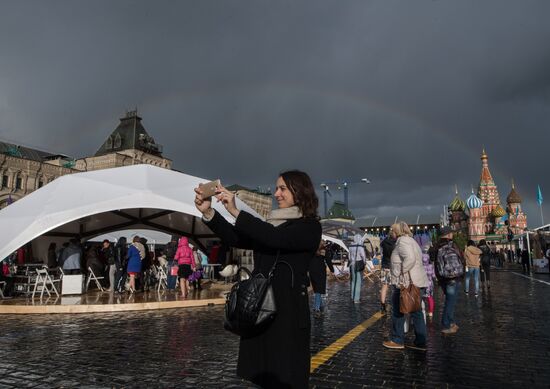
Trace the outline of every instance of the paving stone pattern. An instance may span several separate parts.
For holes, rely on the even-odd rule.
[[[0,388],[139,388],[181,388],[254,387],[235,376],[238,339],[222,329],[222,307],[207,307],[130,313],[59,315],[0,316]],[[460,294],[456,315],[460,330],[456,336],[441,336],[439,322],[442,297],[440,293],[436,296],[436,316],[428,326],[429,339],[427,352],[383,349],[382,342],[388,335],[391,322],[389,315],[378,321],[313,373],[310,383],[314,388],[405,387],[470,388],[517,387],[550,387],[550,298],[550,286],[517,276],[508,271],[494,271],[494,284],[490,292],[485,292],[477,299]],[[361,304],[355,306],[349,297],[349,286],[343,282],[329,283],[328,307],[321,318],[312,318],[312,355],[316,353],[374,314],[378,308],[378,284],[368,282],[364,285]],[[550,281],[549,276],[539,276],[544,280]]]

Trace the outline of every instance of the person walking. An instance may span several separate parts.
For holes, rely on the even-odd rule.
[[[428,308],[427,316],[432,319],[435,306],[435,302],[433,294],[434,290],[435,269],[430,257],[429,251],[431,246],[427,245],[423,249],[422,260],[423,264],[428,280],[428,285],[425,291],[424,296],[426,300]]]
[[[491,261],[491,251],[489,247],[483,238],[479,243],[479,248],[482,252],[480,257],[480,261],[481,279],[482,287],[486,287],[488,291],[490,288],[490,283]]]
[[[473,240],[469,240],[466,248],[464,252],[464,256],[466,264],[465,285],[465,292],[467,296],[469,293],[470,280],[473,276],[475,287],[475,297],[478,297],[480,280],[479,281],[480,273],[480,258],[483,253],[475,244]]]
[[[529,254],[528,250],[524,249],[523,249],[521,253],[521,259],[523,274],[525,274],[529,275],[530,273],[530,261]]]
[[[309,266],[309,274],[314,294],[313,310],[315,315],[320,315],[323,309],[322,296],[326,294],[326,286],[327,270],[326,272],[327,265],[332,274],[334,272],[334,268],[330,256],[326,256],[325,245],[321,240],[317,253],[312,259]]]
[[[167,261],[166,269],[167,279],[167,289],[172,290],[176,288],[177,282],[177,272],[172,275],[172,268],[177,265],[177,261],[173,260],[178,247],[178,243],[179,237],[178,235],[172,235],[171,240],[166,246],[164,251]]]
[[[184,237],[180,237],[178,244],[178,248],[174,257],[177,262],[179,267],[178,274],[183,299],[187,298],[189,290],[188,279],[192,274],[195,268],[195,262],[192,249],[189,245],[188,238]]]
[[[455,276],[449,275],[449,269],[453,269],[458,274],[463,274],[463,255],[461,251],[453,241],[453,229],[449,226],[443,226],[440,232],[440,239],[437,246],[436,273],[437,278],[445,296],[445,299],[442,318],[442,333],[447,335],[456,333],[459,328],[454,319],[454,313],[456,302],[458,297],[457,290],[459,281],[461,276]]]
[[[365,248],[363,244],[363,237],[359,234],[354,235],[354,243],[349,247],[350,267],[349,265],[350,277],[350,285],[351,297],[352,301],[356,304],[360,304],[360,297],[362,282],[362,269],[358,266],[360,266],[359,261],[362,261],[364,270],[366,262],[366,252]]]
[[[128,260],[127,251],[127,241],[126,237],[120,237],[117,242],[114,249],[116,270],[115,275],[115,282],[114,287],[116,292],[120,293],[124,292],[127,275],[127,272],[126,272]]]
[[[132,295],[136,290],[136,276],[140,274],[141,270],[141,263],[145,255],[145,248],[140,242],[139,236],[134,236],[132,245],[128,248],[128,259],[127,272],[130,277],[129,286],[129,290]]]
[[[392,312],[392,325],[391,336],[389,340],[383,342],[384,347],[392,349],[405,349],[404,340],[405,335],[404,332],[405,316],[400,310],[401,287],[408,287],[411,283],[422,290],[429,286],[428,278],[424,269],[422,257],[422,252],[417,242],[412,238],[412,234],[408,225],[404,222],[399,222],[392,225],[391,229],[395,234],[397,240],[391,256]],[[409,314],[414,324],[415,339],[414,343],[408,347],[420,350],[426,350],[427,333],[425,319],[421,308]]]
[[[390,230],[389,234],[381,243],[382,252],[381,269],[381,289],[380,293],[381,313],[386,314],[386,300],[388,288],[391,283],[391,273],[390,269],[391,265],[391,255],[396,243],[396,239],[395,232]]]
[[[106,291],[115,291],[115,279],[116,271],[117,267],[115,261],[115,253],[113,248],[109,240],[105,239],[102,243],[102,247],[101,251],[107,263],[108,268],[109,282],[109,287]]]
[[[194,269],[195,269],[192,275],[192,286],[194,290],[202,290],[201,281],[203,275],[203,271],[202,258],[196,246],[192,248],[193,253],[194,265],[195,263]]]
[[[145,251],[145,255],[141,263],[141,269],[138,289],[142,292],[148,291],[151,283],[151,272],[150,270],[153,263],[150,250],[148,244],[147,245],[148,240],[144,237],[140,237],[140,242],[143,246]]]
[[[200,187],[195,189],[196,195],[195,203],[208,227],[230,246],[254,250],[254,265],[253,274],[260,274],[267,277],[276,261],[283,260],[291,266],[277,266],[272,279],[272,286],[277,307],[277,315],[265,330],[257,334],[240,338],[239,354],[237,365],[237,375],[264,388],[307,388],[309,383],[310,366],[310,334],[311,328],[307,289],[308,283],[308,266],[318,247],[321,239],[321,226],[317,216],[318,201],[313,184],[306,173],[298,171],[286,171],[278,177],[274,196],[279,208],[272,211],[265,222],[237,208],[234,194],[222,186],[219,187],[216,197],[236,220],[234,227],[217,212],[211,208],[211,199],[202,197]]]

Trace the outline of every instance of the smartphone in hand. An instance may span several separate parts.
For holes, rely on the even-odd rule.
[[[220,179],[219,179],[203,184],[199,184],[199,188],[203,191],[202,196],[205,199],[214,196],[216,193],[217,187],[221,186]]]

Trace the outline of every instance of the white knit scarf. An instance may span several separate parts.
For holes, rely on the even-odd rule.
[[[284,223],[289,220],[294,219],[298,219],[303,217],[302,213],[298,206],[292,206],[292,207],[276,209],[277,210],[272,210],[268,216],[266,221],[274,226],[278,226]]]

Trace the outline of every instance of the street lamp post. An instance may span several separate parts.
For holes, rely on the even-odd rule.
[[[349,209],[349,188],[350,184],[361,183],[370,184],[371,182],[368,178],[363,178],[358,181],[350,181],[346,180],[333,182],[325,182],[319,185],[323,188],[324,200],[324,204],[325,218],[328,217],[328,212],[327,195],[331,196],[329,189],[329,185],[337,185],[337,189],[343,188],[344,192],[344,202],[346,209]]]

